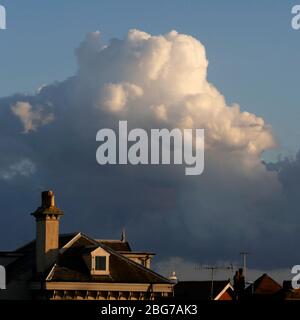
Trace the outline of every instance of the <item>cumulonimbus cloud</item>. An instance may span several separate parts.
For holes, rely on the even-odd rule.
[[[119,112],[131,119],[136,112],[141,117],[152,116],[164,121],[165,125],[186,128],[207,128],[207,147],[220,147],[235,150],[241,150],[258,155],[263,151],[274,146],[274,142],[270,126],[266,124],[262,118],[248,112],[242,112],[237,104],[228,107],[223,96],[212,84],[207,81],[207,71],[208,63],[203,45],[193,37],[180,34],[174,31],[162,36],[155,36],[136,30],[130,30],[126,38],[121,41],[112,41],[108,46],[101,45],[99,32],[88,35],[77,52],[80,67],[79,74],[83,82],[93,89],[91,93],[96,101],[97,107],[110,112]]]
[[[76,51],[78,69],[75,75],[62,82],[45,85],[34,95],[17,95],[0,100],[0,145],[14,145],[36,163],[40,170],[34,175],[40,186],[53,188],[71,218],[65,217],[70,229],[78,229],[89,232],[98,237],[110,236],[126,225],[131,241],[140,244],[142,251],[146,248],[157,251],[164,257],[180,256],[199,261],[205,257],[206,261],[221,260],[228,261],[242,249],[251,249],[256,263],[281,266],[284,261],[292,262],[295,238],[299,238],[298,226],[291,228],[289,215],[293,215],[293,222],[298,219],[292,212],[282,213],[285,206],[284,185],[279,178],[277,171],[271,171],[261,162],[260,155],[275,145],[271,127],[260,117],[245,111],[238,104],[228,105],[225,98],[212,83],[207,80],[208,62],[203,44],[195,38],[173,31],[163,35],[153,35],[137,30],[130,30],[124,39],[112,39],[108,44],[102,43],[100,32],[89,33]],[[116,128],[119,120],[128,120],[128,126],[147,129],[156,128],[205,128],[205,171],[200,177],[185,177],[183,168],[174,166],[99,166],[96,162],[96,132],[102,128]],[[19,120],[23,123],[25,132],[36,131],[35,135],[20,135]],[[272,257],[273,261],[265,260],[266,250]],[[0,185],[1,192],[6,193],[5,185]],[[284,248],[279,256],[277,251]],[[35,106],[43,106],[41,111]],[[32,180],[32,187],[37,182]]]

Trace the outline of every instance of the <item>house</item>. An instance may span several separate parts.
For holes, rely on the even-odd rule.
[[[151,260],[155,254],[148,252],[133,252],[123,233],[122,240],[102,240],[94,239],[82,233],[59,234],[59,220],[65,214],[55,204],[53,191],[43,191],[42,196],[42,204],[32,214],[36,222],[36,239],[12,252],[0,252],[0,264],[5,265],[7,276],[6,290],[1,290],[0,299],[68,299],[77,300],[81,299],[96,300],[151,300],[163,297],[169,297],[173,295],[173,284],[167,279],[151,270]]]
[[[273,279],[268,275],[265,273],[245,289],[244,298],[247,299],[282,299],[282,286],[279,284]]]
[[[215,281],[180,281],[175,285],[174,290],[174,298],[183,300],[187,299],[202,300],[233,300],[233,288],[229,280],[222,281],[218,281],[214,280]]]
[[[288,280],[289,281],[283,281],[283,291],[284,299],[287,300],[300,300],[300,289],[294,289],[292,285],[292,281]]]

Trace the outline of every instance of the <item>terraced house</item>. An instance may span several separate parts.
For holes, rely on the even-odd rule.
[[[169,297],[173,295],[173,284],[168,280],[150,269],[154,253],[132,251],[123,233],[121,240],[98,240],[81,233],[63,234],[59,235],[59,220],[64,214],[55,204],[53,191],[43,191],[42,196],[42,205],[32,214],[36,221],[36,239],[13,251],[0,253],[0,264],[5,266],[7,277],[6,290],[0,290],[0,299],[78,299],[111,300],[151,300],[163,297]]]

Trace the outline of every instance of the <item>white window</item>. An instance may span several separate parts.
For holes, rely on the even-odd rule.
[[[110,254],[106,251],[100,247],[91,252],[90,257],[91,264],[90,266],[91,270],[91,274],[96,275],[109,275],[109,262]]]

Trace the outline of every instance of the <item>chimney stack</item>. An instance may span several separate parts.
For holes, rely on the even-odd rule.
[[[63,213],[60,209],[55,206],[55,200],[53,191],[43,191],[41,195],[42,201],[41,205],[36,211],[32,213],[36,220],[36,269],[37,273],[41,273],[45,272],[50,265],[56,261],[58,255],[59,249],[59,220]]]

